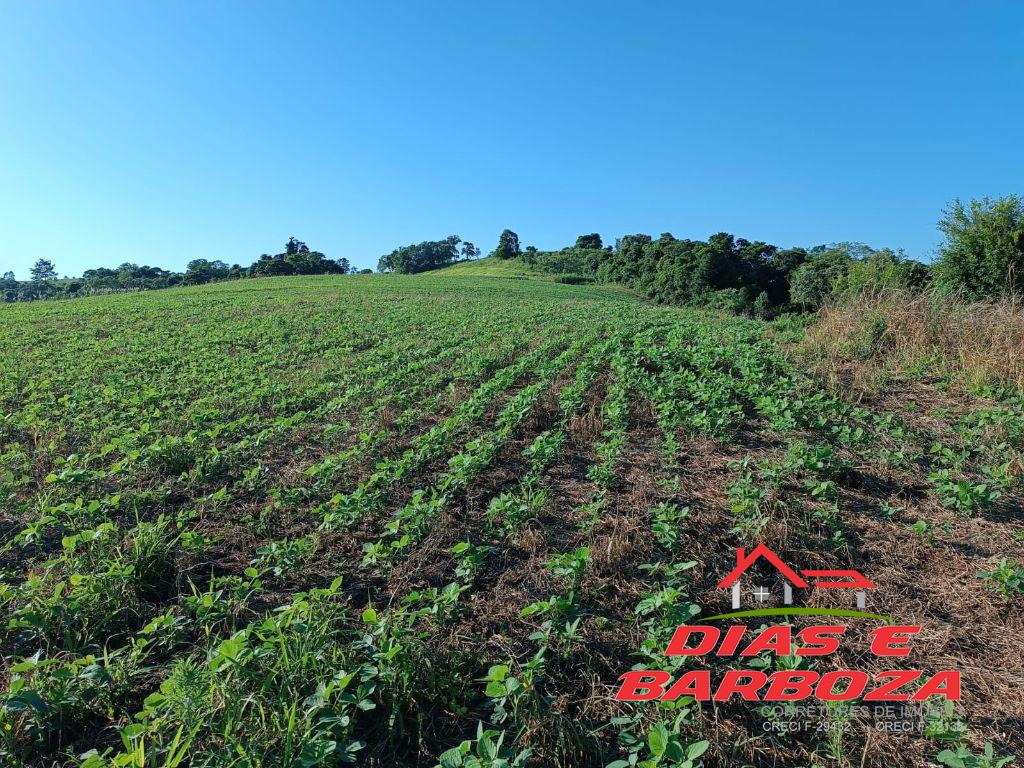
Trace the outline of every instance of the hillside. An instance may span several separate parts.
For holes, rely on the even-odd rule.
[[[458,262],[434,272],[434,274],[464,277],[492,277],[542,279],[551,280],[554,276],[540,269],[532,268],[524,263],[521,259],[513,259],[503,260],[492,256],[470,261]]]
[[[651,304],[623,289],[559,284],[486,258],[429,274],[268,278],[76,300],[0,306],[0,585],[3,718],[0,765],[75,765],[88,749],[98,750],[84,765],[301,766],[471,766],[470,753],[520,766],[685,766],[684,753],[708,766],[923,766],[956,741],[979,754],[987,741],[1002,755],[1024,752],[1024,661],[1020,652],[1024,536],[1021,529],[1024,405],[952,394],[937,381],[903,376],[874,394],[826,386],[778,342],[781,330],[760,321]],[[672,676],[706,667],[715,686],[728,673],[861,671],[871,677],[895,668],[927,673],[962,673],[963,695],[956,708],[874,710],[858,695],[821,705],[810,728],[784,702],[765,707],[736,695],[720,701],[616,701],[620,677],[635,667]],[[771,608],[793,626],[849,624],[837,652],[819,657],[763,648],[748,655],[666,656],[676,628],[733,611],[732,592],[719,582],[760,543],[804,570],[859,570],[873,583],[863,607],[849,590],[798,585],[788,606],[778,574],[760,562],[739,586],[743,609]],[[891,623],[921,626],[906,659],[869,655],[870,632]],[[722,626],[749,624],[744,646],[768,618],[734,616]]]

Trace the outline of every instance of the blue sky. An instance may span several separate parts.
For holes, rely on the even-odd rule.
[[[0,8],[0,268],[24,276],[37,257],[51,258],[62,275],[126,261],[178,268],[197,256],[247,264],[294,235],[330,255],[367,267],[395,246],[456,233],[489,251],[505,226],[541,249],[562,247],[582,232],[599,231],[606,240],[634,231],[700,238],[721,230],[786,246],[857,240],[926,258],[940,239],[934,223],[949,200],[1024,191],[1024,2],[735,2],[731,3],[515,2],[85,2],[10,0]]]

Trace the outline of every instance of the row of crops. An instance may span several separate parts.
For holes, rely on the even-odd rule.
[[[1001,529],[1000,566],[975,579],[995,626],[1020,606],[1012,564],[1023,542],[1005,512],[1016,508],[1024,421],[1019,403],[908,416],[895,407],[860,405],[820,389],[775,348],[762,324],[646,305],[617,290],[507,280],[349,278],[277,280],[5,309],[0,315],[0,603],[3,674],[0,764],[89,766],[304,766],[345,764],[450,766],[767,764],[771,755],[838,765],[863,757],[834,733],[748,737],[749,707],[730,703],[711,713],[689,698],[640,706],[612,700],[617,677],[633,666],[676,672],[684,659],[662,655],[674,628],[711,607],[716,568],[737,545],[766,540],[779,550],[816,551],[834,566],[873,556],[869,541],[901,538],[941,556],[948,541]],[[998,705],[986,731],[968,728],[971,713],[929,715],[931,732],[885,764],[912,764],[923,752],[969,750],[999,731]],[[793,659],[763,657],[762,666],[793,664]]]

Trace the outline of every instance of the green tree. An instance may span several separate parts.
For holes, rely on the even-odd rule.
[[[298,240],[293,236],[286,242],[285,255],[289,256],[309,252],[308,246],[303,242]]]
[[[576,239],[575,248],[599,249],[603,248],[603,243],[600,234],[596,233],[592,233],[587,235],[581,235]]]
[[[187,284],[202,284],[228,278],[229,266],[225,262],[218,260],[196,259],[189,262],[183,280]]]
[[[817,309],[831,296],[837,282],[846,275],[852,260],[848,249],[842,245],[814,252],[809,256],[808,260],[791,273],[790,282],[790,294],[792,302],[808,309]]]
[[[14,302],[17,298],[19,285],[12,271],[6,271],[0,279],[0,301],[7,303]]]
[[[282,276],[295,274],[295,270],[285,253],[273,255],[262,254],[258,260],[250,266],[249,271],[250,275],[257,277],[261,277]]]
[[[972,300],[994,298],[1008,291],[1018,291],[1024,278],[1024,200],[1015,194],[1004,198],[973,200],[966,206],[958,199],[947,208],[938,226],[945,236],[945,241],[940,247],[934,270],[936,284],[946,293],[959,293]]]
[[[505,229],[500,235],[498,244],[492,255],[500,259],[508,259],[518,257],[521,253],[519,238],[517,234],[509,229]]]
[[[458,260],[459,253],[458,246],[462,241],[459,236],[453,235],[439,241],[428,241],[398,248],[380,258],[378,264],[378,272],[394,272],[400,274],[412,274],[441,268]]]
[[[283,252],[274,255],[262,254],[260,258],[248,268],[248,274],[257,277],[292,275],[342,274],[348,274],[352,267],[346,258],[331,260],[321,252],[312,250],[303,242],[291,236],[286,243]]]
[[[33,281],[37,281],[52,280],[58,277],[55,266],[52,261],[45,259],[40,259],[32,266],[30,273]]]
[[[323,253],[307,249],[285,256],[285,262],[291,266],[293,274],[305,275],[326,274],[346,274],[349,266],[347,259],[343,259],[335,261],[327,258]]]
[[[791,273],[806,261],[807,257],[807,251],[803,248],[790,248],[776,251],[772,256],[772,262],[775,267],[787,275]]]
[[[461,245],[461,256],[463,260],[472,260],[478,258],[481,252],[479,248],[470,242],[466,241]]]

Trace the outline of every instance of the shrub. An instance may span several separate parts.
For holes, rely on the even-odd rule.
[[[745,288],[726,288],[706,294],[705,304],[710,308],[715,309],[725,310],[736,313],[740,313],[746,310],[751,305],[749,293]]]
[[[835,294],[845,296],[892,289],[902,289],[917,290],[925,288],[931,280],[930,270],[926,265],[906,258],[902,252],[894,252],[888,249],[873,252],[864,258],[850,262],[846,271],[836,278],[833,288]]]
[[[946,293],[957,293],[970,300],[993,299],[1007,292],[1019,290],[1020,275],[1024,269],[1024,200],[1014,194],[1004,198],[973,200],[966,206],[958,199],[946,210],[938,228],[946,235],[946,241],[940,247],[938,260],[935,266],[935,282]]]
[[[754,316],[763,319],[768,319],[772,316],[770,300],[766,292],[762,291],[757,296],[753,305],[752,312]]]

